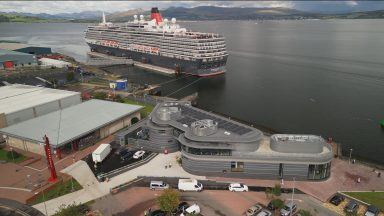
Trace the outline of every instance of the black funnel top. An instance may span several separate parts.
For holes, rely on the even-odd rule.
[[[157,7],[153,7],[151,10],[151,13],[159,13],[159,11]]]

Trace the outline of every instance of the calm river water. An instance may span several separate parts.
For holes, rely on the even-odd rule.
[[[218,112],[284,133],[315,134],[333,138],[341,143],[347,153],[352,147],[354,157],[359,157],[384,165],[384,130],[380,128],[379,121],[384,118],[384,20],[308,20],[306,21],[266,21],[258,24],[253,21],[226,21],[190,22],[181,24],[192,30],[215,32],[225,35],[230,56],[227,63],[228,72],[223,76],[212,78],[204,78],[197,81],[194,77],[183,78],[163,86],[163,94],[179,97],[198,91],[199,95],[198,107]],[[88,49],[83,38],[83,32],[88,24],[4,24],[0,25],[0,40],[16,40],[51,47],[56,51],[70,55],[80,60],[85,60]],[[149,73],[139,69],[126,68],[126,75],[128,79],[144,83],[160,83],[172,79],[160,75]],[[193,84],[177,92],[179,88],[192,83]]]

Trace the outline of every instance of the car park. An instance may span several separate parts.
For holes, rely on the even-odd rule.
[[[345,199],[343,195],[339,194],[334,195],[331,199],[330,202],[331,203],[336,206],[337,206]]]
[[[256,204],[252,206],[246,211],[246,216],[254,216],[262,210],[262,206],[260,204]]]
[[[372,205],[368,206],[368,207],[364,215],[365,216],[378,216],[380,212],[380,210],[375,206]]]
[[[264,209],[255,216],[272,216],[272,212],[268,210]]]
[[[228,189],[233,192],[243,192],[248,191],[248,186],[240,183],[233,183],[229,185]]]
[[[200,214],[200,207],[196,204],[194,204],[189,207],[185,209],[184,213],[180,214],[180,216],[184,216],[192,214],[192,215],[196,215]]]
[[[345,206],[344,210],[349,213],[353,213],[353,212],[357,211],[357,210],[359,206],[357,202],[353,200],[350,200],[346,206]]]
[[[132,151],[128,151],[123,155],[121,156],[121,160],[124,160],[122,161],[127,160],[129,159],[133,157],[131,156],[134,156]]]
[[[145,153],[145,151],[141,150],[139,151],[137,151],[133,156],[134,159],[138,159],[142,157]]]
[[[123,155],[127,152],[130,151],[125,147],[121,147],[117,149],[114,153],[116,155],[122,156]]]
[[[293,213],[297,210],[297,206],[294,202],[290,201],[280,210],[280,215],[283,216],[288,216],[292,213]]]
[[[150,184],[150,189],[153,190],[157,190],[155,189],[161,190],[170,188],[168,187],[170,186],[166,183],[162,181],[151,181]]]
[[[189,207],[191,206],[186,202],[181,202],[181,204],[180,202],[178,206],[173,212],[172,210],[172,215],[179,215],[183,213],[184,213],[185,210]]]

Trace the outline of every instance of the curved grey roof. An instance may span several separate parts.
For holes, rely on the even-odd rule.
[[[185,132],[185,137],[191,140],[203,142],[237,142],[241,143],[254,142],[258,142],[263,137],[263,133],[257,129],[209,112],[191,106],[190,102],[182,101],[173,101],[171,102],[167,102],[159,103],[154,109],[150,116],[152,122],[162,126],[169,125]],[[207,119],[213,120],[217,124],[217,128],[214,133],[211,133],[204,136],[196,135],[191,127],[192,123],[201,120],[205,120]],[[168,110],[164,109],[168,107]]]

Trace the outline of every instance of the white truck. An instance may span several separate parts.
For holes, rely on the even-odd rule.
[[[108,156],[111,151],[111,145],[109,144],[101,144],[92,154],[92,158],[95,163],[100,163]]]
[[[181,191],[201,191],[203,189],[203,185],[200,183],[195,179],[179,179],[178,185],[178,189]]]

